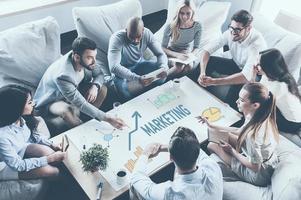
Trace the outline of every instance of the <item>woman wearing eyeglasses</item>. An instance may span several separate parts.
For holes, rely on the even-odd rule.
[[[296,81],[293,76],[289,73],[288,68],[282,55],[280,51],[276,49],[270,49],[260,52],[259,65],[254,68],[255,72],[254,75],[258,73],[263,75],[260,82],[263,84],[275,95],[277,108],[277,124],[280,131],[292,133],[296,133],[301,130],[301,97],[297,85]]]
[[[63,160],[66,154],[60,151],[60,146],[52,144],[49,140],[42,138],[37,131],[37,123],[36,118],[32,115],[34,104],[31,99],[32,99],[30,91],[20,86],[14,85],[11,85],[0,88],[0,180],[29,179],[42,178],[54,176],[58,176],[59,170],[54,164]]]
[[[239,128],[217,126],[207,121],[207,119],[200,118],[201,122],[206,123],[209,128],[222,132],[219,134],[229,134],[229,141],[221,141],[220,144],[213,143],[209,143],[208,148],[209,151],[218,155],[231,169],[236,175],[244,181],[259,186],[265,186],[269,184],[274,170],[278,163],[278,159],[275,150],[279,140],[279,133],[277,128],[275,116],[276,114],[275,98],[273,94],[268,91],[268,89],[259,83],[249,83],[244,85],[239,94],[239,98],[236,102],[239,110],[244,114],[245,122],[243,126]]]
[[[195,8],[193,1],[183,0],[179,5],[176,13],[174,17],[172,22],[165,27],[165,29],[162,44],[162,48],[169,58],[176,58],[180,60],[186,60],[193,54],[197,56],[199,51],[201,34],[201,27],[200,23],[194,20]],[[184,64],[180,62],[169,61],[169,65],[170,69],[169,72],[169,76],[174,77],[183,75],[190,71],[195,66],[200,62],[195,61],[188,64]]]

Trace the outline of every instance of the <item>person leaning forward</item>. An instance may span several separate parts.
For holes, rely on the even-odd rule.
[[[95,42],[85,37],[78,37],[73,41],[72,50],[65,55],[61,57],[48,68],[44,74],[39,84],[34,97],[34,101],[36,102],[36,106],[42,115],[50,114],[56,116],[62,117],[65,122],[71,127],[75,127],[83,122],[79,117],[80,112],[98,120],[106,121],[116,128],[121,128],[125,125],[121,119],[110,116],[98,109],[106,97],[107,89],[103,84],[103,75],[101,69],[96,63],[96,57],[97,51]],[[86,89],[86,91],[79,92],[81,83]]]

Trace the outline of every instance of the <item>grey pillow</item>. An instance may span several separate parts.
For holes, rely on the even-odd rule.
[[[48,17],[41,20],[31,22],[0,32],[0,58],[1,62],[0,71],[0,87],[11,83],[18,83],[27,86],[32,89],[35,89],[48,66],[60,57],[60,32],[59,25],[53,17]]]

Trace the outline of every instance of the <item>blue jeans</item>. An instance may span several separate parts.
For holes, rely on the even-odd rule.
[[[125,79],[116,76],[114,80],[114,83],[119,93],[127,100],[139,95],[155,87],[164,83],[165,79],[161,79],[154,82],[148,86],[144,87],[137,81],[128,81]],[[143,61],[136,64],[137,65],[126,67],[128,68],[133,72],[137,74],[138,75],[144,75],[159,69],[159,65],[155,62],[145,61]],[[129,89],[129,82],[131,82],[130,84],[136,84],[141,86],[141,88],[139,88],[135,91],[130,91]]]

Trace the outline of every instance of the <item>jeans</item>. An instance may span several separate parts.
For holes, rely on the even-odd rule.
[[[153,88],[164,83],[166,79],[161,79],[153,82],[153,83],[148,86],[144,87],[138,80],[133,81],[129,81],[120,77],[116,76],[114,80],[114,83],[119,93],[127,100],[128,100]],[[158,64],[156,62],[142,61],[133,66],[128,67],[130,70],[138,75],[144,75],[154,71],[160,68]]]

